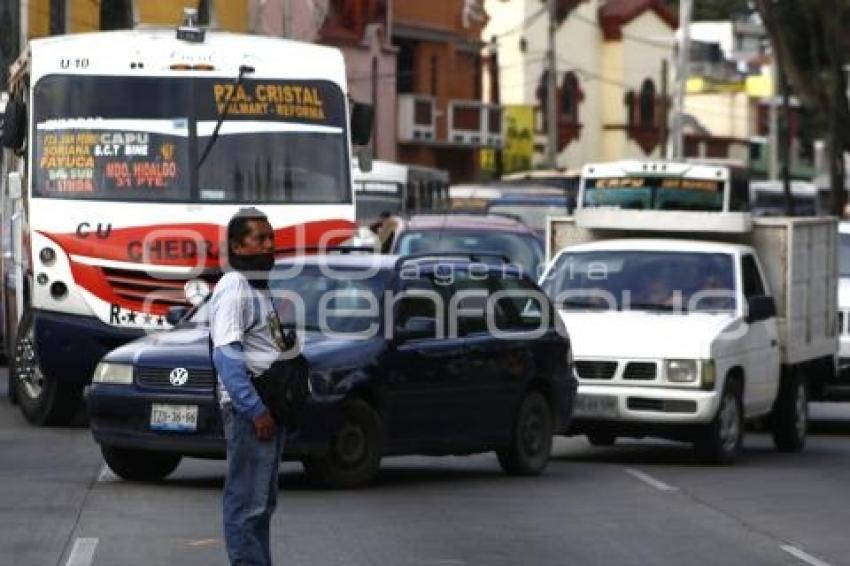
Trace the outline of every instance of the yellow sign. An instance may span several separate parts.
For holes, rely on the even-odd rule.
[[[534,151],[534,135],[535,125],[534,106],[528,105],[506,105],[504,109],[504,129],[503,170],[506,174],[519,171],[531,170]]]
[[[230,116],[258,116],[275,115],[285,119],[292,118],[319,121],[326,120],[324,101],[317,87],[312,87],[296,85],[264,84],[245,85],[215,84],[213,88],[216,106],[219,115],[225,112],[225,106]]]

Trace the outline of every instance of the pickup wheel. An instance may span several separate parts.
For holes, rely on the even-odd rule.
[[[697,457],[703,463],[724,465],[733,463],[739,454],[743,442],[744,422],[741,385],[736,381],[727,381],[718,411],[712,422],[700,432],[694,446]]]
[[[109,468],[118,476],[128,481],[145,482],[160,481],[172,473],[178,466],[181,460],[181,455],[175,454],[102,446],[101,452]]]
[[[10,364],[9,379],[14,391],[14,397],[26,419],[31,423],[37,425],[66,425],[70,423],[81,405],[81,387],[60,382],[54,378],[43,373],[39,362],[34,339],[34,318],[31,310],[27,309],[20,320]]]
[[[539,475],[547,466],[550,456],[554,431],[553,417],[551,408],[545,397],[540,392],[532,391],[523,399],[516,416],[511,441],[509,446],[497,452],[499,462],[504,471],[509,474],[526,476]]]
[[[348,488],[362,485],[371,481],[379,470],[383,449],[383,429],[381,419],[377,412],[365,401],[356,398],[345,401],[342,407],[344,419],[342,424],[330,440],[327,453],[323,456],[306,458],[301,462],[309,479],[322,485],[333,488]]]
[[[770,419],[771,430],[775,447],[780,452],[801,452],[805,446],[806,437],[808,426],[808,393],[805,379],[798,372],[791,372],[782,379],[779,390]]]

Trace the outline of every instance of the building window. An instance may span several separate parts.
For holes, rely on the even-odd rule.
[[[562,119],[575,123],[579,123],[579,103],[582,95],[581,94],[577,77],[572,71],[565,74],[562,84],[560,96],[561,106],[560,114]]]
[[[415,63],[416,43],[400,39],[396,41],[398,50],[396,60],[397,62],[396,69],[397,93],[402,94],[414,92],[415,76]]]
[[[651,128],[655,127],[655,108],[656,102],[655,87],[652,80],[646,78],[641,88],[639,100],[640,107],[639,117],[640,115],[639,123],[641,128]]]
[[[100,7],[100,29],[106,31],[110,30],[129,29],[133,28],[133,17],[132,0],[101,0]]]
[[[66,0],[50,0],[50,19],[49,23],[50,27],[49,31],[50,35],[61,35],[66,33],[67,9]]]
[[[437,96],[438,90],[438,85],[439,63],[437,55],[432,55],[430,61],[430,90],[432,96]]]

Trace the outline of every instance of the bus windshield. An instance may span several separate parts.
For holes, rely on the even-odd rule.
[[[682,210],[703,211],[723,211],[724,181],[674,177],[630,177],[588,178],[584,180],[583,207],[611,207],[629,209]]]
[[[355,181],[354,186],[356,194],[356,217],[359,222],[376,220],[383,213],[388,213],[392,215],[403,213],[402,184],[386,181]]]
[[[51,75],[40,80],[34,89],[33,174],[33,195],[39,197],[98,200],[239,203],[351,203],[345,120],[345,99],[339,87],[326,81],[246,79],[236,90],[227,78],[120,77]],[[200,169],[195,168],[229,99],[229,108],[218,139]]]

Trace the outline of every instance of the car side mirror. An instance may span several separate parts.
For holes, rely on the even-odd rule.
[[[2,126],[2,132],[0,132],[0,142],[2,146],[16,151],[22,149],[26,134],[27,114],[26,107],[23,102],[13,99],[8,101],[4,114]]]
[[[437,329],[437,323],[435,318],[429,317],[420,317],[417,316],[407,319],[403,325],[396,327],[395,338],[398,342],[403,342],[411,340],[431,338],[436,337]]]
[[[374,108],[372,105],[354,102],[351,109],[351,137],[353,146],[365,146],[369,144],[372,136],[374,121]]]
[[[746,319],[747,323],[753,323],[768,320],[778,315],[774,298],[769,296],[754,296],[749,299],[748,304],[748,313]]]
[[[176,325],[183,320],[183,319],[188,313],[190,309],[184,306],[173,306],[168,309],[166,316],[166,321],[172,326]]]

